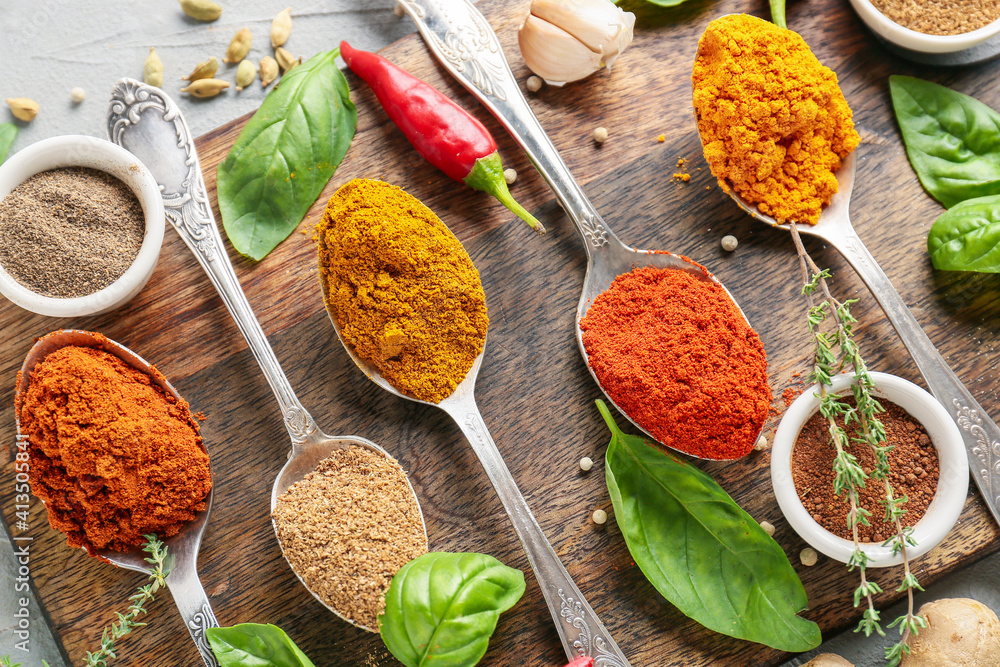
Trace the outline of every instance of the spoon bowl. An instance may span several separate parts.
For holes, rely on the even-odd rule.
[[[587,270],[577,310],[575,334],[581,354],[591,375],[609,402],[634,425],[652,439],[657,440],[613,400],[594,372],[584,345],[580,322],[596,297],[606,290],[617,276],[647,266],[685,270],[702,279],[708,279],[725,288],[711,273],[679,255],[667,252],[636,249],[623,244],[609,228],[574,178],[532,111],[511,70],[498,40],[486,20],[469,0],[423,0],[420,4],[404,1],[400,3],[413,19],[432,52],[446,69],[495,116],[521,147],[551,189],[583,240],[587,258]],[[752,330],[751,325],[731,293],[724,291]],[[461,42],[462,60],[454,60],[455,49],[452,41]],[[470,35],[481,35],[480,39],[472,39]]]
[[[208,598],[197,575],[197,557],[202,537],[209,518],[214,492],[214,488],[208,495],[206,508],[183,526],[177,534],[164,540],[168,550],[167,567],[169,571],[165,581],[172,594],[178,609],[205,664],[214,667],[219,665],[205,635],[205,629],[218,626]],[[15,404],[20,406],[20,398],[28,388],[31,372],[48,355],[64,347],[73,346],[99,348],[117,357],[132,367],[149,375],[155,385],[179,401],[184,400],[170,383],[148,362],[126,347],[103,336],[82,330],[58,330],[40,338],[29,351],[18,375]],[[100,550],[97,555],[119,567],[148,574],[150,565],[145,560],[145,552],[138,546],[126,551]],[[21,437],[20,412],[16,411],[15,419],[19,441]]]
[[[358,446],[391,458],[385,450],[369,440],[354,436],[328,436],[321,431],[296,396],[249,304],[233,269],[216,224],[201,171],[193,138],[175,102],[162,90],[131,79],[122,79],[114,87],[107,117],[107,130],[110,140],[132,152],[149,167],[161,190],[166,216],[207,274],[245,338],[276,398],[291,442],[291,450],[272,487],[270,510],[274,509],[277,499],[293,484],[302,479],[335,450]],[[301,574],[292,567],[293,571],[309,592],[325,607],[342,619],[361,629],[378,632],[345,617],[332,608],[307,585]],[[426,525],[416,494],[407,476],[407,485],[420,514],[421,525],[426,540]],[[288,560],[279,538],[282,555]]]

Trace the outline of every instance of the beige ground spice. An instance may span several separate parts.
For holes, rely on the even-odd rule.
[[[973,31],[1000,19],[1000,0],[872,0],[873,5],[889,19],[905,27],[921,33],[936,35],[956,35]]]
[[[278,536],[286,557],[311,590],[341,615],[364,627],[377,631],[377,617],[384,609],[384,594],[397,571],[409,561],[427,552],[427,541],[420,513],[403,471],[396,460],[359,446],[335,452],[278,498],[272,515]]]

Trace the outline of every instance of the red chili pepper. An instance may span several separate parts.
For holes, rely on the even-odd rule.
[[[450,177],[471,187],[491,194],[539,233],[545,233],[544,227],[510,195],[503,173],[503,169],[495,141],[483,124],[445,95],[377,54],[356,50],[343,40],[339,51],[349,67],[370,86],[389,117],[403,132],[415,149],[428,161]]]
[[[594,658],[587,656],[580,656],[572,661],[565,666],[568,667],[593,667],[594,663]]]

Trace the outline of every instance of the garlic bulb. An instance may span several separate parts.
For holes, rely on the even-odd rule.
[[[532,0],[530,12],[519,29],[519,45],[526,64],[533,72],[552,85],[560,86],[586,77],[603,67],[610,67],[619,54],[632,42],[635,15],[624,11],[608,0]]]

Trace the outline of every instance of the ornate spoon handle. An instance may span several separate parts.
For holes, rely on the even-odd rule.
[[[852,227],[847,225],[818,234],[835,246],[856,271],[879,303],[917,365],[931,392],[954,417],[960,429],[968,454],[973,478],[979,488],[994,519],[1000,524],[1000,429],[978,403],[941,355],[912,314],[901,297]]]
[[[594,657],[596,667],[630,667],[630,664],[586,600],[559,559],[524,499],[503,460],[486,426],[471,394],[460,401],[444,406],[474,449],[507,513],[522,545],[553,618],[565,651],[570,660],[581,655]]]
[[[129,79],[123,79],[113,88],[108,117],[107,131],[110,140],[138,156],[153,173],[160,187],[167,218],[206,272],[249,345],[277,399],[294,447],[300,446],[318,432],[313,419],[299,402],[273,351],[238,281],[217,228],[200,167],[194,141],[179,109],[171,98],[160,89]],[[158,123],[171,125],[170,142],[162,141],[166,134],[153,126]]]
[[[400,4],[413,19],[430,50],[450,73],[488,108],[520,145],[549,186],[583,238],[588,260],[595,254],[619,243],[574,178],[528,104],[515,79],[496,35],[485,18],[470,0],[398,0]]]
[[[195,560],[197,554],[177,554],[174,567],[165,580],[183,620],[203,660],[208,667],[220,667],[205,633],[208,628],[219,627],[205,591],[197,575]]]

